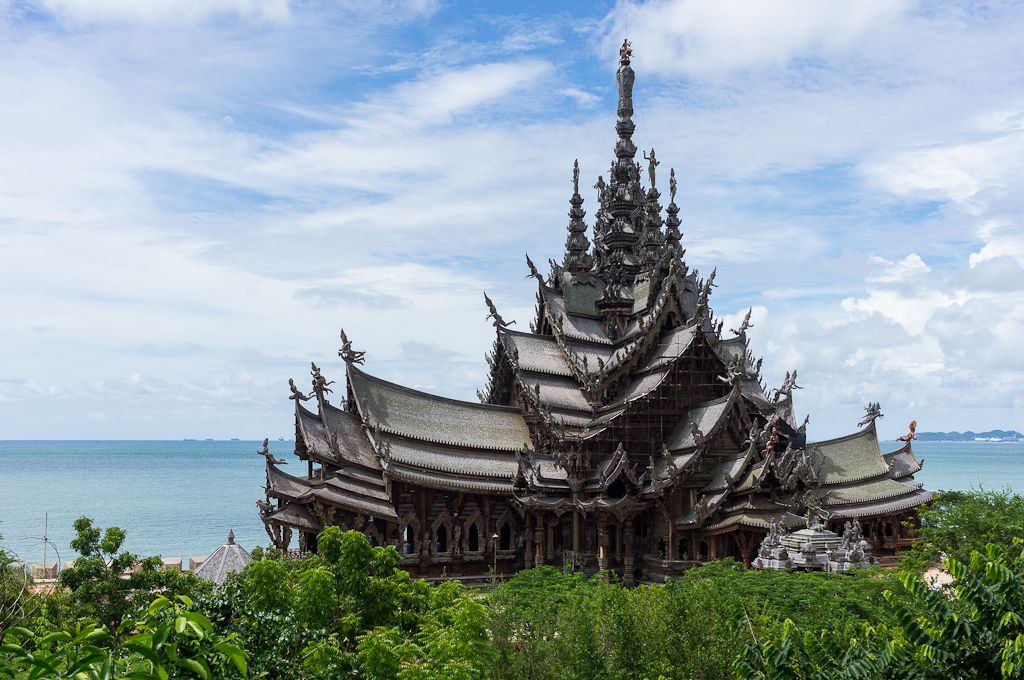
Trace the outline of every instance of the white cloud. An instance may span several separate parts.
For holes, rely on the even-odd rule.
[[[879,256],[872,256],[872,262],[883,266],[884,270],[881,274],[867,278],[867,283],[897,283],[920,277],[932,270],[917,253],[911,253],[902,260],[898,261],[891,261]]]
[[[42,5],[64,21],[79,24],[88,24],[106,22],[159,23],[189,24],[219,15],[233,15],[241,18],[262,21],[280,22],[288,20],[290,0],[144,0],[136,1],[114,0],[40,0]]]
[[[677,73],[693,75],[718,75],[732,70],[786,65],[790,60],[820,53],[831,54],[848,50],[869,31],[897,20],[911,3],[900,0],[852,0],[841,3],[823,3],[812,0],[786,0],[759,3],[755,0],[720,0],[714,3],[695,0],[667,0],[638,3],[626,0],[618,3],[603,25],[604,45],[606,54],[628,36],[636,49],[636,66],[646,72]]]
[[[592,182],[612,158],[614,116],[612,68],[596,80],[563,29],[529,33],[533,24],[495,22],[500,35],[483,43],[468,24],[422,26],[426,39],[374,12],[296,4],[285,21],[258,20],[239,34],[211,14],[173,29],[128,19],[19,32],[0,51],[0,197],[0,312],[5,320],[3,421],[25,436],[237,436],[252,425],[288,434],[287,376],[302,382],[311,359],[338,379],[337,330],[341,324],[368,358],[368,369],[389,379],[468,399],[484,377],[483,352],[494,338],[479,295],[489,289],[506,318],[529,319],[534,295],[521,263],[524,249],[539,262],[562,251],[572,158],[580,158],[587,211],[594,213]],[[688,263],[705,271],[720,267],[714,304],[732,328],[753,304],[752,341],[775,385],[785,369],[800,368],[798,404],[813,405],[815,437],[851,430],[866,399],[884,401],[892,427],[927,412],[950,427],[1017,426],[1024,402],[1015,344],[1021,336],[1021,287],[1013,285],[1022,264],[1020,107],[1011,76],[1019,57],[1020,16],[1000,16],[986,23],[855,3],[851,28],[835,25],[849,8],[811,9],[786,24],[758,6],[653,3],[630,12],[630,33],[637,44],[637,143],[678,169]],[[672,7],[685,9],[684,23],[652,24]],[[694,38],[679,42],[680,25]],[[764,35],[745,36],[763,22]]]

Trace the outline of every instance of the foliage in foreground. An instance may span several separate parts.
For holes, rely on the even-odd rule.
[[[732,678],[731,662],[750,636],[734,624],[746,611],[759,612],[757,627],[770,632],[786,616],[808,625],[842,628],[853,622],[893,619],[882,592],[896,585],[895,575],[871,572],[848,576],[823,574],[760,572],[745,570],[736,562],[723,562],[692,570],[670,584],[625,589],[602,574],[591,578],[546,567],[523,572],[495,590],[491,597],[491,628],[497,655],[489,675],[499,678]]]
[[[393,548],[372,548],[362,534],[331,528],[321,534],[318,556],[304,560],[281,559],[275,550],[254,550],[255,562],[215,592],[190,577],[151,569],[123,579],[115,565],[138,563],[122,550],[123,531],[95,529],[87,519],[76,524],[82,557],[63,578],[67,589],[33,598],[19,610],[23,627],[0,626],[0,678],[258,677],[277,678],[560,678],[1019,678],[1024,666],[1024,548],[1005,537],[1024,501],[1008,494],[974,493],[944,496],[929,513],[923,540],[915,549],[923,566],[939,553],[951,555],[946,564],[957,584],[947,592],[933,592],[914,576],[872,571],[847,576],[747,571],[728,561],[704,566],[663,587],[621,588],[609,574],[591,578],[542,566],[520,574],[486,594],[466,590],[453,581],[435,587],[406,575]],[[988,549],[964,553],[977,535],[995,537]]]
[[[64,569],[60,574],[59,583],[70,592],[71,603],[61,603],[69,606],[50,608],[50,619],[57,623],[72,622],[76,619],[95,619],[113,634],[121,622],[149,604],[153,591],[173,596],[179,594],[196,598],[210,591],[210,585],[190,572],[163,571],[159,557],[150,557],[143,559],[122,549],[127,534],[121,528],[111,527],[102,532],[88,517],[81,517],[73,523],[76,534],[70,545],[79,555],[71,567]]]
[[[331,678],[355,676],[372,680],[396,678],[423,680],[434,678],[470,679],[482,677],[489,654],[487,631],[488,616],[483,601],[453,580],[434,587],[421,580],[414,580],[399,567],[400,557],[393,547],[371,547],[363,533],[328,527],[318,538],[319,555],[302,561],[258,559],[217,593],[207,604],[214,622],[223,630],[237,633],[252,656],[252,671],[276,678]]]
[[[906,572],[901,577],[903,587],[911,597],[909,606],[887,591],[886,597],[896,614],[895,625],[863,625],[854,637],[826,630],[818,634],[802,633],[797,625],[787,619],[778,636],[754,641],[733,664],[739,680],[800,680],[900,678],[927,680],[953,678],[1024,678],[1024,550],[1021,539],[1015,539],[1011,552],[997,544],[989,544],[984,554],[974,550],[968,564],[949,557],[943,564],[956,581],[948,592],[931,589],[923,579]]]
[[[23,627],[9,628],[0,636],[0,676],[23,679],[44,678],[93,679],[198,677],[208,680],[215,678],[247,677],[246,653],[233,642],[235,635],[220,636],[206,617],[194,609],[193,601],[184,596],[177,596],[173,601],[158,595],[140,618],[127,617],[118,624],[114,636],[103,626],[94,622],[43,635]]]
[[[944,555],[968,563],[973,552],[985,553],[988,543],[1011,548],[1013,536],[1024,536],[1024,498],[1007,490],[995,491],[981,489],[970,491],[939,492],[931,504],[919,509],[921,524],[918,534],[920,538],[911,549],[903,553],[902,564],[906,568],[920,572],[940,562]]]

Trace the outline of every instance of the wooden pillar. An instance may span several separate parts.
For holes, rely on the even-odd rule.
[[[420,563],[424,570],[422,576],[427,576],[426,569],[429,563],[429,547],[430,541],[429,532],[430,530],[428,512],[429,506],[427,497],[428,491],[421,489],[417,493],[419,502],[420,540]]]
[[[308,468],[308,478],[311,479],[313,478],[313,462],[311,458],[309,458],[308,460],[307,458]]]
[[[678,548],[676,544],[674,525],[674,519],[671,515],[668,517],[667,528],[667,537],[666,558],[671,561],[678,559]]]
[[[623,564],[624,569],[623,578],[623,584],[627,586],[634,586],[633,563],[634,523],[632,517],[625,522],[623,529],[625,541]]]
[[[716,535],[714,536],[707,537],[709,545],[709,556],[711,560],[718,560],[718,542],[719,537]]]
[[[621,523],[615,525],[616,537],[616,544],[615,559],[621,565],[623,557],[623,528]]]
[[[598,567],[601,571],[608,569],[608,519],[606,515],[602,514],[597,518],[598,540]]]
[[[524,521],[525,544],[524,545],[524,568],[529,569],[534,566],[534,539],[535,533],[530,526],[532,515],[532,511],[527,511]]]
[[[535,517],[534,539],[535,551],[535,567],[544,564],[544,523],[542,513],[537,513]]]
[[[557,526],[559,526],[559,519],[557,516],[554,521],[549,523],[547,527],[546,554],[546,561],[551,562],[554,558],[554,533]]]
[[[574,554],[574,558],[578,558],[578,556],[581,551],[580,520],[580,511],[574,508],[572,519],[572,550]]]
[[[737,547],[740,552],[741,557],[744,567],[748,569],[750,568],[750,556],[751,536],[748,532],[742,531],[736,531],[734,535]]]

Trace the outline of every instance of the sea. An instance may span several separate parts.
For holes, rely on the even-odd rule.
[[[269,543],[254,502],[263,497],[264,459],[257,454],[261,441],[0,441],[0,545],[28,564],[42,561],[45,535],[47,562],[67,561],[76,557],[69,544],[73,536],[72,522],[85,515],[101,527],[118,526],[127,532],[125,549],[142,556],[181,557],[186,565],[189,557],[206,555],[225,542],[228,531],[233,529],[237,542],[248,549]],[[1024,442],[914,442],[914,453],[926,463],[916,478],[930,490],[1007,489],[1024,495]],[[294,441],[270,441],[270,453],[291,463],[285,470],[302,475],[306,466],[292,455]],[[883,442],[883,452],[897,449],[900,443]]]

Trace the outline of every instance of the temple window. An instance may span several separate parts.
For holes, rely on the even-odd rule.
[[[467,550],[470,552],[478,552],[480,549],[480,538],[477,525],[474,522],[469,529],[467,543]]]
[[[413,548],[414,536],[412,527],[407,525],[403,530],[402,539],[402,553],[407,555],[413,553]]]
[[[507,522],[502,524],[499,534],[499,550],[512,550],[512,535],[511,528]]]
[[[624,497],[626,493],[626,488],[620,477],[618,478],[607,488],[607,496],[610,498],[616,499]]]
[[[444,553],[448,552],[448,545],[447,528],[443,525],[438,527],[436,534],[436,552],[440,553]]]

